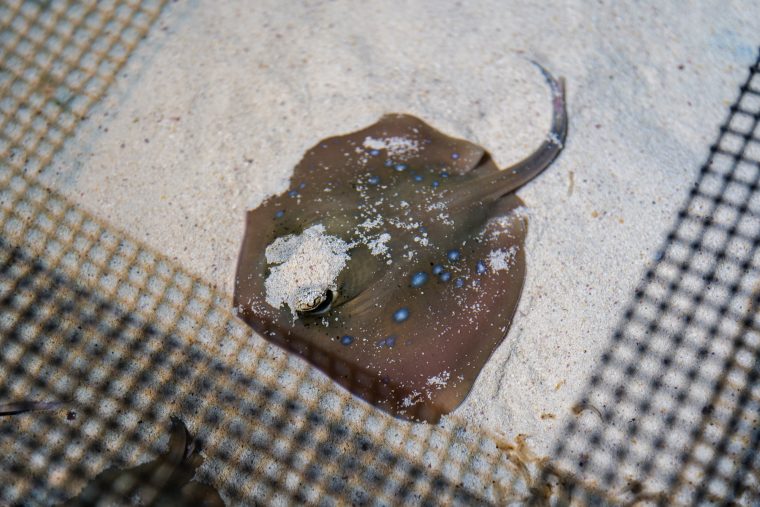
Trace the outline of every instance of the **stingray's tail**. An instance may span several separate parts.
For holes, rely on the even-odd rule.
[[[550,131],[540,146],[530,155],[525,159],[510,167],[505,169],[494,175],[485,176],[490,180],[488,184],[498,188],[502,195],[514,191],[534,178],[552,163],[563,149],[567,135],[568,125],[565,96],[565,83],[564,78],[555,78],[540,64],[531,60],[534,65],[540,70],[550,87],[552,96],[552,122]]]
[[[483,201],[500,197],[514,191],[530,181],[538,175],[552,163],[563,149],[567,135],[568,125],[565,96],[565,85],[564,78],[554,78],[546,69],[536,62],[531,60],[542,73],[550,87],[552,96],[552,124],[549,132],[540,146],[528,157],[512,166],[497,172],[490,172],[480,175],[468,185],[468,191],[463,192],[449,204],[454,207],[458,204],[478,200]]]

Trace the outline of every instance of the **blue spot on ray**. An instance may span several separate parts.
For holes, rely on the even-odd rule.
[[[485,264],[482,260],[478,260],[476,266],[476,270],[477,274],[484,274],[487,270],[487,268]]]
[[[437,188],[439,186],[439,182],[436,180],[434,181],[433,181],[431,185],[433,188]]]
[[[461,256],[461,252],[456,249],[452,249],[447,252],[447,257],[450,261],[454,262],[459,260]]]
[[[439,279],[443,282],[448,282],[451,278],[451,273],[446,271],[444,271],[439,275]]]
[[[427,273],[423,272],[418,272],[413,274],[411,278],[411,286],[416,288],[422,286],[428,279]]]
[[[454,284],[454,285],[456,288],[460,288],[464,286],[464,282],[465,283],[463,278],[456,278]]]
[[[354,341],[354,337],[349,335],[343,335],[340,340],[343,345],[347,346],[349,345]]]
[[[439,275],[444,271],[443,266],[439,265],[440,264],[435,264],[432,268],[432,273],[435,275]]]
[[[405,164],[400,163],[395,165],[395,170],[400,172],[405,170],[409,167]]]
[[[388,347],[390,348],[394,346],[397,338],[395,335],[393,335],[378,341],[377,344],[378,347]]]
[[[369,153],[373,156],[378,156],[380,153],[380,151],[376,149],[371,149]]]
[[[393,320],[399,323],[406,321],[409,317],[410,313],[408,308],[406,307],[402,307],[395,311],[393,315]]]
[[[418,182],[422,182],[424,178],[420,175],[415,175],[414,178],[415,181]]]
[[[377,176],[370,176],[367,181],[368,181],[368,183],[372,185],[376,185],[379,184],[380,180],[381,179]]]
[[[284,216],[285,212],[284,210],[279,210],[274,214],[275,218],[281,218]]]

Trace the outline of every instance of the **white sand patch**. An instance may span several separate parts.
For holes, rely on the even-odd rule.
[[[439,211],[441,212],[436,216],[434,218],[446,225],[452,225],[455,223],[451,220],[446,203],[442,201],[437,201],[429,204],[426,208],[428,212]]]
[[[271,268],[270,274],[265,281],[266,302],[276,309],[287,304],[296,319],[296,311],[312,307],[326,291],[336,289],[335,281],[349,259],[348,251],[349,245],[340,238],[325,234],[324,226],[317,224],[307,229],[300,235],[289,235],[278,238],[267,247],[265,254],[268,264],[280,264]]]
[[[433,386],[437,388],[442,388],[446,386],[450,378],[450,374],[449,371],[444,371],[439,374],[428,378],[426,382],[428,386]]]
[[[489,265],[493,271],[509,270],[513,264],[518,250],[517,246],[513,246],[507,249],[502,249],[494,250],[489,253],[488,260]]]
[[[388,250],[387,244],[391,238],[390,234],[386,233],[383,233],[376,238],[375,238],[367,242],[367,245],[370,249],[372,255],[383,255],[387,254]]]
[[[490,219],[478,237],[481,240],[487,237],[491,239],[497,238],[503,235],[509,238],[514,238],[514,231],[520,227],[519,222],[521,221],[526,222],[530,216],[527,208],[522,206],[516,208],[506,215],[498,216]]]
[[[412,393],[404,398],[400,404],[404,407],[410,407],[422,401],[422,394],[417,391],[413,391]]]
[[[393,226],[399,229],[406,230],[414,230],[419,228],[421,224],[418,222],[411,220],[408,223],[399,218],[392,218],[388,219],[388,223]]]
[[[362,144],[366,149],[386,150],[388,154],[393,157],[402,159],[419,152],[419,143],[414,139],[406,137],[395,136],[393,137],[375,138],[367,136]]]
[[[359,228],[370,229],[380,227],[383,223],[383,218],[377,214],[374,218],[368,218],[363,222],[358,225]]]

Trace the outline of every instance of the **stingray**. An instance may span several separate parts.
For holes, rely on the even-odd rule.
[[[238,315],[264,338],[305,359],[355,395],[399,418],[433,423],[462,403],[489,357],[507,334],[520,297],[526,273],[524,245],[527,229],[526,208],[514,192],[548,167],[561,151],[568,131],[563,82],[539,66],[552,92],[552,125],[541,145],[524,160],[501,171],[484,147],[445,135],[411,114],[388,114],[364,130],[326,139],[309,149],[295,169],[288,190],[267,200],[248,213],[237,269],[233,304]]]

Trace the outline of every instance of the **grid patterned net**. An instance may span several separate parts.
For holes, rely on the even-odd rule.
[[[532,456],[521,441],[511,444],[452,419],[443,427],[400,422],[358,401],[310,367],[256,337],[229,312],[229,300],[164,257],[115,231],[36,179],[99,98],[164,9],[164,1],[8,2],[0,4],[0,400],[51,400],[64,402],[63,409],[0,418],[0,505],[50,505],[73,497],[103,468],[131,466],[151,459],[164,450],[170,415],[179,416],[202,441],[206,461],[197,478],[217,488],[228,504],[505,504],[511,501],[609,503],[650,499],[654,502],[755,501],[758,477],[758,407],[757,250],[760,92],[756,63],[656,267],[647,276],[593,379],[553,463]]]
[[[326,377],[254,336],[229,312],[230,301],[162,256],[129,239],[80,209],[65,197],[42,186],[36,178],[103,93],[164,8],[161,1],[14,2],[0,5],[0,347],[0,401],[43,400],[63,402],[63,409],[0,418],[0,505],[48,505],[72,498],[106,467],[126,467],[151,459],[164,450],[170,417],[177,414],[202,441],[206,460],[198,479],[217,488],[229,504],[423,503],[498,504],[527,495],[539,472],[530,453],[452,421],[446,428],[405,423],[382,414],[335,387]]]
[[[760,381],[760,285],[758,281],[760,263],[760,58],[750,69],[748,77],[730,110],[686,203],[664,245],[658,262],[646,275],[591,380],[585,397],[578,405],[579,419],[570,425],[555,455],[576,477],[593,479],[606,491],[639,492],[657,504],[760,504]]]

